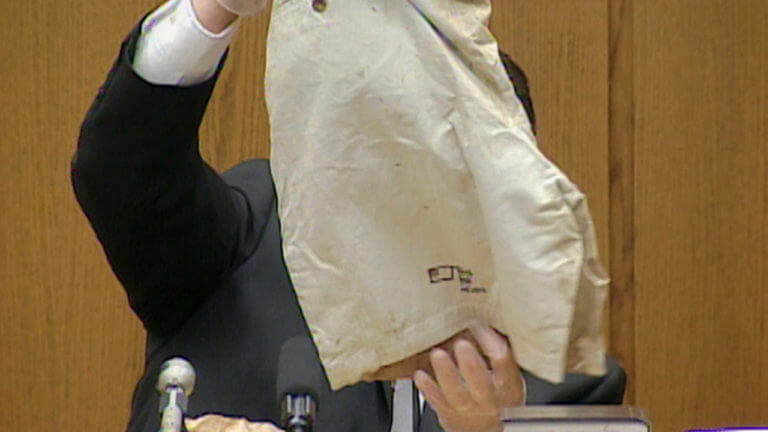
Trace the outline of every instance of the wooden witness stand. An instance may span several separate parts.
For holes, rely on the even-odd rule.
[[[505,414],[505,421],[504,432],[651,432],[650,422],[642,410],[631,406],[526,406],[510,409]]]

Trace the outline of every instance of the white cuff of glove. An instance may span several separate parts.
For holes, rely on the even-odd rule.
[[[251,16],[256,15],[266,7],[268,0],[216,0],[219,5],[233,13],[240,16]]]

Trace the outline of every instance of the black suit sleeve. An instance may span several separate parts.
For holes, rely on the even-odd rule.
[[[102,244],[112,269],[124,286],[131,306],[150,332],[159,336],[167,335],[179,326],[218,285],[222,275],[240,259],[240,243],[248,210],[242,195],[233,190],[201,158],[198,147],[198,130],[218,75],[199,85],[185,88],[150,84],[136,75],[131,66],[136,41],[140,30],[138,25],[121,47],[120,54],[82,124],[78,146],[72,162],[71,176],[76,197]]]
[[[613,358],[606,356],[606,374],[602,376],[590,376],[572,373],[567,374],[563,383],[559,384],[553,384],[538,378],[524,371],[523,375],[526,381],[528,393],[527,403],[531,405],[549,404],[566,405],[574,404],[593,405],[613,405],[622,403],[626,386],[626,374],[621,366]]]

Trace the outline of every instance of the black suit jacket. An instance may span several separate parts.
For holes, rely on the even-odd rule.
[[[277,358],[284,340],[308,332],[283,261],[275,194],[267,160],[246,161],[220,176],[203,161],[198,151],[198,129],[219,73],[203,84],[187,88],[149,84],[134,73],[131,64],[140,26],[136,26],[123,44],[118,57],[85,118],[72,165],[72,179],[76,196],[103,246],[110,265],[124,287],[131,307],[147,329],[145,371],[135,388],[128,431],[156,431],[158,397],[154,388],[161,363],[177,354],[188,358],[198,370],[197,388],[189,403],[189,415],[216,413],[277,422],[279,414],[275,403]],[[391,417],[386,387],[375,382],[320,394],[321,406],[317,427],[318,432],[388,431]],[[621,391],[598,394],[607,380],[584,378],[582,383],[547,387],[545,383],[529,382],[529,399],[536,402],[619,402]],[[424,430],[439,430],[433,417],[432,423]],[[620,370],[612,379],[624,380]]]

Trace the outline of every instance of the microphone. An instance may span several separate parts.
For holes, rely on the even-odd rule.
[[[161,394],[159,405],[159,410],[161,417],[159,432],[180,432],[185,430],[183,423],[188,401],[188,396],[193,392],[196,378],[195,371],[191,364],[183,358],[175,357],[164,362],[161,368],[156,388]]]
[[[278,364],[277,387],[277,398],[281,413],[281,425],[286,432],[312,432],[318,408],[318,394],[321,389],[329,389],[329,385],[312,341],[306,336],[295,336],[284,343],[280,352]]]

